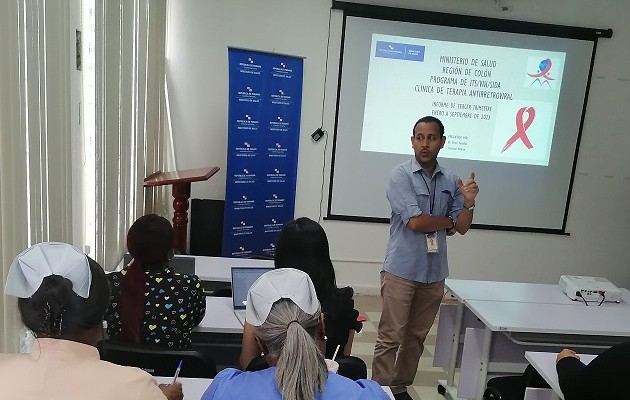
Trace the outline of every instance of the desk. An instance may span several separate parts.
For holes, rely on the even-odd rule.
[[[218,297],[206,296],[206,312],[204,317],[198,326],[193,328],[193,332],[206,333],[217,333],[238,334],[242,334],[243,330],[243,326],[233,312],[232,297]]]
[[[247,259],[239,258],[216,257],[198,256],[191,256],[195,258],[195,274],[203,281],[231,282],[231,267],[274,267],[274,260]]]
[[[588,306],[576,307],[571,305],[509,302],[498,302],[479,300],[472,300],[467,302],[467,306],[491,331],[503,331],[513,333],[539,333],[547,335],[584,335],[608,337],[630,337],[630,307],[594,307]],[[620,341],[614,339],[615,343]]]
[[[563,292],[558,284],[537,284],[531,283],[487,281],[471,280],[446,279],[445,283],[445,287],[455,298],[461,302],[472,300],[505,301],[527,303],[537,303],[577,305],[585,306],[582,301],[577,302],[572,300]],[[622,303],[630,307],[630,291],[626,289],[622,288]],[[618,303],[605,303],[601,306],[614,306]]]
[[[263,260],[238,258],[218,257],[177,255],[180,257],[190,257],[195,258],[195,273],[202,281],[225,282],[231,282],[231,267],[235,266],[244,267],[274,267],[274,260]],[[115,270],[119,271],[124,267],[122,259]]]
[[[212,383],[213,379],[195,378],[187,378],[181,377],[177,380],[182,383],[182,388],[185,400],[199,400],[207,388]],[[171,384],[173,377],[155,377],[159,385],[160,384]],[[390,388],[386,386],[381,386],[390,399],[394,400],[394,398]]]
[[[480,371],[476,382],[477,398],[481,399],[485,385],[494,331],[508,334],[517,343],[525,345],[540,345],[553,344],[562,347],[584,346],[584,336],[591,337],[588,341],[595,345],[608,347],[626,340],[630,335],[630,307],[576,307],[572,305],[484,301],[480,300],[471,300],[466,305],[485,325],[479,361],[472,363]],[[481,335],[472,332],[472,337],[476,336],[477,344]],[[462,369],[466,366],[462,362]]]
[[[527,351],[525,353],[525,357],[541,376],[542,376],[552,389],[556,399],[559,398],[564,400],[564,396],[559,386],[558,378],[556,370],[556,359],[557,353],[539,352],[533,352]],[[579,354],[581,361],[585,364],[590,363],[597,355],[589,355]],[[554,399],[554,395],[550,395],[546,398]],[[528,400],[528,396],[526,392],[525,400]]]
[[[460,303],[456,305],[442,305],[438,325],[438,334],[434,356],[434,366],[446,367],[448,380],[439,382],[438,390],[451,398],[481,398],[488,372],[523,372],[512,362],[503,362],[489,369],[494,332],[494,343],[511,345],[501,356],[514,360],[523,359],[524,346],[540,345],[547,346],[551,343],[564,348],[568,345],[581,346],[593,344],[597,346],[608,346],[622,340],[622,336],[630,336],[630,326],[619,321],[625,318],[630,322],[630,291],[622,289],[622,303],[605,303],[600,307],[570,300],[557,285],[446,279],[445,286]],[[462,371],[458,385],[454,387],[454,372],[460,357]],[[460,336],[464,331],[464,346],[460,352]],[[506,333],[516,346],[499,333]],[[587,335],[580,338],[583,343],[577,343],[577,337]],[[619,311],[625,316],[620,319]],[[610,318],[613,313],[616,317]]]

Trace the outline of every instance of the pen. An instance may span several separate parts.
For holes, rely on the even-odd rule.
[[[175,372],[174,378],[173,379],[172,384],[175,384],[181,369],[183,363],[183,359],[181,360],[180,360]]]

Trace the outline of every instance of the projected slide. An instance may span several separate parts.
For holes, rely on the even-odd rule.
[[[547,166],[549,162],[565,63],[565,53],[549,51],[462,43],[378,34],[372,34],[372,38],[360,149],[364,151],[398,154],[413,154],[409,138],[413,124],[421,115],[429,114],[439,118],[445,123],[447,140],[439,157],[465,160],[490,161],[518,164]],[[409,132],[408,136],[399,133]]]

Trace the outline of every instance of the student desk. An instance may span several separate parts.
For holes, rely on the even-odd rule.
[[[182,383],[182,388],[185,400],[199,400],[212,381],[212,379],[195,378],[187,378],[181,377],[177,380]],[[173,377],[155,377],[159,385],[160,384],[171,384]],[[386,394],[393,400],[394,398],[390,388],[388,387],[382,387]]]
[[[235,266],[244,267],[274,267],[273,260],[246,259],[242,258],[237,258],[219,257],[178,255],[178,257],[191,257],[195,259],[195,273],[202,281],[219,282],[231,282],[231,267]],[[120,271],[124,267],[122,259],[116,268],[116,271]]]
[[[233,310],[231,297],[220,297],[206,296],[206,313],[199,325],[192,329],[191,339],[193,347],[206,353],[212,354],[217,364],[218,369],[226,367],[238,367],[238,358],[241,351],[243,332],[243,327],[240,322],[234,314]]]
[[[191,256],[195,258],[195,273],[202,281],[225,282],[231,282],[231,267],[274,267],[274,260],[247,259],[239,258],[216,257],[196,256]]]
[[[524,356],[549,385],[552,389],[542,389],[532,390],[532,388],[528,388],[525,395],[525,400],[555,400],[559,398],[564,400],[564,396],[559,386],[558,378],[556,370],[556,359],[557,353],[541,352],[535,352],[527,351]],[[590,363],[597,355],[579,354],[581,361],[585,364]]]
[[[204,317],[198,326],[193,328],[193,332],[206,333],[242,334],[243,330],[243,326],[242,325],[233,312],[232,297],[218,297],[206,296],[206,312]]]
[[[588,306],[581,302],[571,301],[557,285],[446,279],[445,287],[458,300],[458,304],[442,304],[433,366],[446,367],[448,380],[439,382],[438,391],[452,398],[482,398],[488,372],[504,372],[521,373],[525,346],[557,346],[553,349],[570,346],[585,346],[591,350],[599,346],[609,346],[623,340],[623,336],[630,336],[630,292],[622,288],[622,303],[605,303],[600,307],[592,303]],[[454,373],[458,360],[461,360],[461,374],[457,387],[454,386]],[[460,351],[461,333],[464,333],[464,346]],[[598,329],[589,329],[597,321],[601,323]],[[610,321],[612,313],[616,321]],[[619,312],[624,313],[623,317],[619,317]],[[629,321],[624,325],[620,320]],[[522,365],[515,365],[516,360]]]

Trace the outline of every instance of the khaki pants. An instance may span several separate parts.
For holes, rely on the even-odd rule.
[[[382,313],[378,328],[378,337],[376,343],[372,368],[372,379],[384,386],[390,386],[393,394],[404,392],[414,381],[420,357],[424,349],[424,341],[434,321],[444,293],[444,280],[438,282],[426,284],[404,279],[383,271],[381,275],[381,292],[383,303]]]

